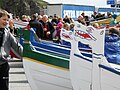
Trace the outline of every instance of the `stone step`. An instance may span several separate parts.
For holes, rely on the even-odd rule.
[[[13,60],[9,60],[10,69],[9,74],[10,79],[9,80],[9,90],[31,90],[31,88],[25,75],[24,69],[23,66],[22,60],[14,59]]]

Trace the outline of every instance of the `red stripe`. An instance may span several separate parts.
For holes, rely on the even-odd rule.
[[[12,50],[10,50],[10,55],[13,57],[20,59],[17,55],[14,54]]]

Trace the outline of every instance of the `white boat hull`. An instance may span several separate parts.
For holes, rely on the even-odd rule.
[[[101,69],[101,90],[120,90],[120,85],[119,87],[120,81],[120,72],[116,72],[116,70],[114,70],[114,69],[111,65],[110,69],[109,67],[104,68],[106,67],[102,68]],[[116,66],[117,66],[117,65],[116,64]],[[120,68],[120,67],[119,66],[119,68]]]
[[[24,59],[23,62],[24,67],[27,78],[30,85],[32,89],[33,90],[72,90],[72,86],[70,80],[69,71],[65,69],[58,68],[54,66],[40,62],[36,62],[33,60]]]
[[[107,61],[106,57],[104,55],[104,50],[105,30],[103,29],[97,30],[93,27],[87,27],[80,24],[75,24],[76,28],[74,34],[75,34],[71,47],[72,47],[70,57],[70,74],[71,80],[74,90],[120,90],[120,85],[119,87],[120,81],[120,65],[116,64],[114,64],[114,65]],[[90,54],[93,56],[88,59],[87,58],[89,57],[82,55],[82,53],[78,47],[78,42],[80,41],[82,43],[90,45],[92,49],[92,53]]]
[[[93,80],[92,75],[93,75],[92,71],[93,65],[92,61],[85,59],[81,58],[78,56],[74,56],[74,58],[73,56],[74,60],[71,60],[71,62],[70,67],[74,67],[75,68],[71,68],[70,73],[71,71],[71,80],[74,90],[96,90],[94,89],[100,86],[100,90],[120,90],[120,85],[119,87],[120,81],[120,70],[117,71],[115,68],[118,68],[119,70],[120,66],[120,65],[113,64],[115,65],[113,67],[113,65],[109,63],[110,64],[105,64],[108,62],[103,62],[100,64],[98,64],[98,66],[99,70],[96,69],[95,71],[98,78],[94,78]],[[98,82],[95,81],[99,80],[99,83],[99,84],[95,85],[92,86],[93,82],[96,83],[98,83]],[[97,74],[97,72],[99,72],[98,76]]]
[[[71,71],[70,69],[70,71],[71,75],[70,73],[71,79],[71,80],[74,90],[90,90],[91,85],[92,73],[92,62],[89,62],[92,60],[89,61],[79,57],[80,56],[74,56],[73,58],[75,59],[71,59],[70,64]],[[75,68],[72,68],[73,67]]]

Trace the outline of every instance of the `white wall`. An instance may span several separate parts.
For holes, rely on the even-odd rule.
[[[92,5],[90,6],[101,7],[110,7],[110,5],[107,5],[107,0],[43,0],[49,3],[50,4],[57,4],[55,3],[59,4],[57,3],[61,4],[59,3],[64,4],[70,4],[83,5],[90,5],[88,6]]]
[[[47,14],[48,16],[52,15],[53,16],[55,14],[60,16],[61,18],[62,16],[62,5],[48,5],[47,8]]]

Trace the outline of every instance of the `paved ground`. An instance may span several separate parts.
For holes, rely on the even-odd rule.
[[[10,60],[9,62],[10,66],[10,70],[9,74],[10,78],[9,83],[9,87],[10,89],[8,90],[31,90],[31,89],[27,80],[25,74],[22,63],[22,61],[17,59],[13,59],[15,60]]]

